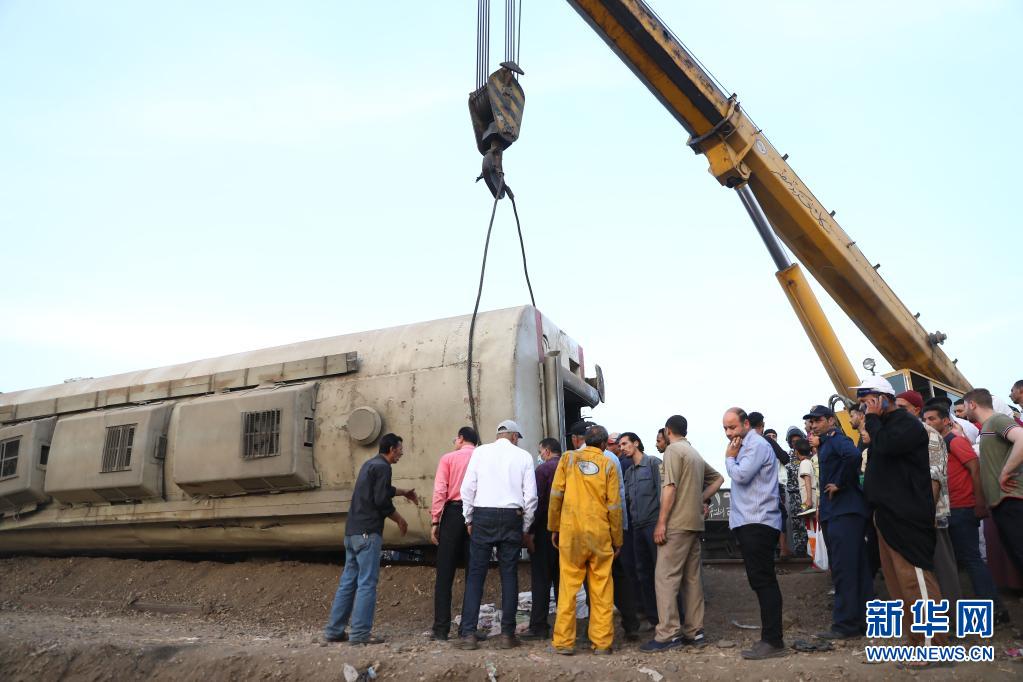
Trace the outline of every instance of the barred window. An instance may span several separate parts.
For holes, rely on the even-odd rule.
[[[18,458],[20,446],[20,438],[0,442],[0,480],[10,478],[17,475]]]
[[[103,455],[101,473],[130,470],[134,435],[137,424],[124,425],[107,427]]]
[[[254,459],[279,455],[280,436],[281,410],[268,410],[270,411],[248,412],[243,413],[243,429],[242,458],[247,459]]]

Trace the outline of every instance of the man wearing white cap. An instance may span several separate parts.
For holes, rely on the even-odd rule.
[[[497,549],[502,589],[501,648],[511,648],[518,645],[515,633],[518,592],[517,562],[523,543],[532,551],[532,538],[525,532],[531,525],[538,501],[532,456],[517,445],[522,431],[516,422],[507,419],[498,425],[495,442],[476,447],[466,471],[460,490],[465,521],[470,537],[470,552],[460,628],[459,649],[478,649],[476,633],[483,590],[492,550]]]

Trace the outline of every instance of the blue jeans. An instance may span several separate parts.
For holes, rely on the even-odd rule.
[[[346,536],[344,540],[345,552],[345,563],[324,633],[329,638],[339,638],[345,631],[346,626],[351,622],[350,642],[366,641],[369,637],[373,622],[381,558],[382,536],[377,534]]]
[[[998,612],[1003,609],[1000,597],[987,565],[981,557],[979,549],[979,521],[975,516],[973,507],[967,508],[952,508],[948,530],[958,566],[967,570],[976,596],[983,599],[992,599]]]
[[[518,578],[517,565],[520,554],[523,531],[523,518],[518,509],[488,508],[476,507],[473,512],[470,542],[470,553],[459,633],[462,638],[476,633],[482,597],[492,549],[497,548],[502,594],[502,609],[501,628],[502,634],[512,635],[515,631],[518,600]]]

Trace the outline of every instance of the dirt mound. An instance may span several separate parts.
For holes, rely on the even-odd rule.
[[[742,661],[737,653],[759,636],[757,604],[741,566],[705,566],[707,647],[682,649],[655,655],[642,654],[636,642],[626,642],[619,627],[613,657],[590,656],[584,643],[574,657],[556,656],[542,641],[505,651],[486,641],[479,651],[460,651],[443,642],[430,642],[424,635],[432,623],[434,570],[423,566],[382,566],[374,633],[386,637],[386,644],[366,647],[322,643],[320,635],[342,567],[336,564],[262,559],[232,563],[92,558],[14,558],[0,560],[0,669],[3,680],[343,680],[345,671],[357,676],[372,666],[381,680],[489,680],[492,669],[497,680],[654,680],[699,679],[729,681],[737,679],[846,679],[869,680],[909,677],[890,666],[863,666],[863,642],[837,643],[836,650],[753,663]],[[791,642],[829,626],[831,605],[829,577],[791,564],[781,565],[779,579],[784,594],[786,638]],[[1017,679],[1023,667],[1009,661],[1003,651],[1016,645],[1011,631],[1002,629],[993,641],[999,656],[994,664],[962,664],[953,671],[959,680]],[[490,570],[484,602],[499,603],[498,571]],[[528,565],[520,565],[520,590],[529,588]],[[459,574],[453,611],[459,612],[462,578]],[[1015,618],[1023,620],[1017,598],[1009,601]]]
[[[188,613],[196,618],[267,626],[320,628],[325,623],[342,568],[340,565],[263,559],[231,563],[103,558],[23,558],[0,559],[0,602],[7,608],[56,608],[83,611],[121,612],[127,609],[163,613]],[[407,633],[427,630],[432,621],[433,569],[420,566],[386,566],[381,567],[377,614],[378,621],[395,624]],[[485,601],[499,601],[499,580],[495,569],[488,577]],[[520,575],[521,590],[529,589],[528,566],[523,566]],[[460,606],[462,577],[459,573],[455,587],[456,609]]]

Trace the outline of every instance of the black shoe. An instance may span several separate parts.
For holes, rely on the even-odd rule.
[[[454,647],[464,650],[475,650],[479,648],[476,636],[474,635],[469,635],[462,637],[455,643]]]
[[[347,642],[349,639],[347,632],[343,631],[340,636],[324,635],[323,640],[328,643]]]
[[[655,639],[649,641],[640,646],[640,651],[647,653],[667,651],[668,650],[680,647],[685,645],[684,638],[680,637],[677,637],[665,642],[661,642]]]
[[[371,635],[365,639],[359,640],[355,640],[349,639],[350,644],[355,645],[374,645],[383,644],[386,640],[382,637]]]
[[[687,637],[683,635],[679,638],[684,646],[694,646],[701,647],[707,644],[704,630],[700,628],[692,638]]]
[[[843,633],[832,628],[832,629],[826,631],[815,633],[816,638],[824,640],[839,640],[858,639],[863,636],[859,633]]]
[[[638,631],[626,631],[624,635],[625,639],[631,642],[638,641],[640,638]]]
[[[531,630],[522,633],[517,637],[522,641],[544,641],[551,638],[549,632],[536,632]]]
[[[993,619],[993,626],[1006,625],[1010,625],[1012,621],[1010,614],[1008,610],[1003,610],[998,612],[994,614]]]
[[[449,637],[448,633],[435,632],[430,633],[429,639],[432,641],[448,641]]]
[[[750,650],[742,650],[741,655],[745,660],[761,660],[778,657],[786,656],[788,652],[784,647],[776,647],[764,641],[757,641]]]
[[[498,643],[499,648],[504,649],[511,649],[519,646],[521,644],[514,634],[501,634]]]

